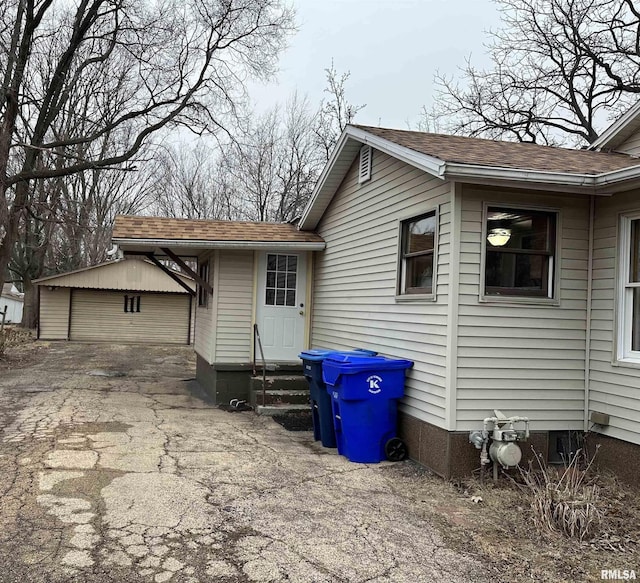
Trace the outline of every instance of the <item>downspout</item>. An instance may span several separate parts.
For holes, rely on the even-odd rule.
[[[67,334],[66,341],[70,341],[72,318],[73,298],[73,294],[74,288],[69,288],[69,292],[68,313],[68,321]]]
[[[589,403],[590,381],[590,354],[591,332],[592,322],[591,317],[592,307],[593,273],[594,237],[595,209],[595,195],[590,195],[589,226],[588,235],[589,239],[588,244],[588,263],[587,286],[586,324],[585,345],[585,375],[584,379],[585,383],[584,388],[584,432],[588,431],[589,427]]]
[[[41,303],[41,286],[37,284],[37,328],[37,332],[36,339],[39,340],[40,339],[41,331],[40,321]]]

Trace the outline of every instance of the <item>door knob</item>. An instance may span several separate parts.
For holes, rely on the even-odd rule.
[[[300,315],[304,315],[304,311],[302,310],[300,310],[299,313]]]

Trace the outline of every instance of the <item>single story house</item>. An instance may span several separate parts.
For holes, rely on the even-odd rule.
[[[0,297],[0,312],[5,313],[5,323],[10,323],[19,324],[22,320],[24,301],[24,294],[20,293],[11,283],[5,283],[3,286]]]
[[[183,268],[198,283],[195,342],[194,346],[197,356],[196,377],[219,403],[227,403],[234,398],[247,399],[249,395],[249,382],[255,362],[262,363],[262,359],[281,368],[299,367],[298,352],[310,344],[311,322],[310,310],[313,252],[324,249],[324,242],[317,234],[301,231],[291,224],[194,220],[149,217],[117,216],[112,239],[126,256],[164,257],[180,263],[185,258],[197,258],[199,271],[193,272],[184,264]],[[260,337],[258,346],[255,323]]]
[[[213,373],[249,367],[256,351],[252,325],[258,324],[268,361],[290,363],[300,349],[312,346],[342,349],[361,346],[414,361],[400,409],[400,430],[409,447],[410,456],[447,478],[468,473],[479,465],[478,453],[467,439],[496,408],[508,415],[529,416],[537,450],[553,456],[569,432],[591,431],[600,448],[599,461],[632,481],[640,476],[640,230],[640,103],[614,124],[589,151],[351,125],[346,128],[297,226],[117,217],[113,240],[126,252],[184,253],[199,257],[200,272],[210,290],[198,302],[196,343],[199,380],[214,389],[221,378]],[[241,377],[226,376],[223,397],[243,388]]]
[[[161,270],[149,261],[137,259],[121,259],[66,273],[43,278],[33,281],[38,287],[38,338],[44,340],[66,340],[92,342],[120,342],[129,343],[142,342],[156,344],[191,344],[194,334],[195,283],[191,279],[167,269]]]

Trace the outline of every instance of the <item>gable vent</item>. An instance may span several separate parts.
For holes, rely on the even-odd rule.
[[[370,145],[364,145],[360,150],[359,168],[359,172],[358,183],[361,184],[371,179],[372,155],[372,150]]]

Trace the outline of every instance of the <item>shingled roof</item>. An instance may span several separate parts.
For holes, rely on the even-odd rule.
[[[622,154],[577,150],[527,143],[511,142],[438,134],[355,125],[357,128],[399,145],[433,157],[448,163],[456,163],[490,167],[495,167],[539,171],[595,175],[640,165],[640,159]]]
[[[113,232],[113,239],[147,240],[220,241],[230,242],[234,241],[274,243],[284,242],[303,243],[322,243],[323,239],[314,233],[299,231],[294,225],[286,223],[250,222],[210,220],[197,220],[120,215],[116,217]]]

